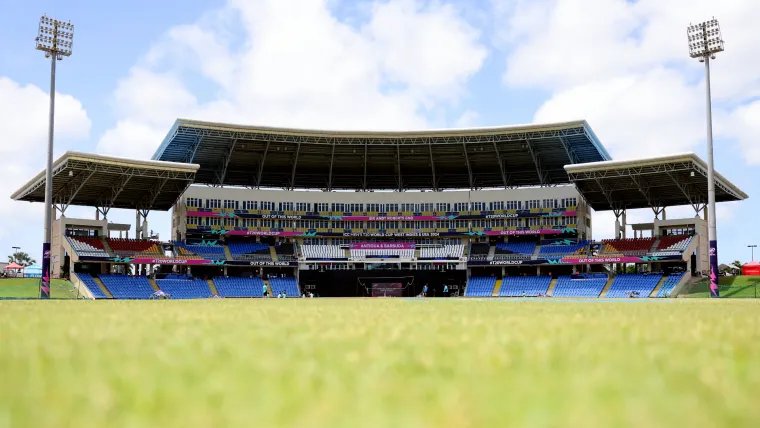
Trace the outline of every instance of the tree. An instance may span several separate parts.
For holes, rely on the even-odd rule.
[[[738,260],[736,260],[731,263],[731,265],[732,267],[739,271],[743,270],[742,269],[742,263]]]
[[[8,257],[8,263],[16,263],[24,267],[27,267],[35,264],[36,260],[32,259],[27,253],[18,251],[9,256]]]

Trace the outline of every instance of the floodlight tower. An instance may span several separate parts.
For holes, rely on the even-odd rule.
[[[754,249],[757,248],[757,245],[753,244],[754,245],[748,245],[748,248],[751,248],[751,259],[754,263]]]
[[[50,257],[52,222],[52,192],[53,188],[52,181],[52,165],[54,141],[55,80],[56,62],[72,54],[74,27],[70,22],[63,22],[43,15],[40,19],[36,44],[36,49],[45,52],[45,58],[51,58],[50,92],[49,123],[44,206],[45,211],[44,220],[44,235],[42,265],[42,279],[40,285],[40,298],[45,299],[50,298]]]
[[[705,64],[707,137],[708,185],[708,224],[710,284],[711,297],[719,297],[718,278],[717,236],[716,225],[714,165],[713,160],[713,144],[710,77],[710,60],[715,58],[715,54],[724,50],[724,45],[718,21],[715,18],[695,25],[689,25],[687,32],[690,56],[697,59]]]

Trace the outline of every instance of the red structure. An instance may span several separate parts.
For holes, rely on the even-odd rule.
[[[760,262],[753,261],[743,265],[742,270],[742,275],[751,276],[760,276]]]

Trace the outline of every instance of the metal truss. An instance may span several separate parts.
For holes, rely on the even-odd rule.
[[[607,186],[605,186],[603,182],[599,179],[595,179],[595,183],[596,182],[601,192],[604,196],[612,210],[617,211],[625,209],[625,205],[621,202],[615,200],[612,196],[612,192],[617,189],[612,189]],[[616,212],[616,217],[619,217],[619,214]]]
[[[432,177],[432,187],[434,191],[438,191],[438,183],[436,175],[435,165],[433,153],[432,143],[428,142],[429,154],[429,159],[431,167]]]
[[[106,217],[108,212],[115,204],[115,202],[120,194],[126,187],[129,182],[134,176],[129,175],[125,175],[119,177],[117,181],[112,184],[110,188],[110,193],[102,195],[96,204],[97,207],[101,207],[107,209],[103,213],[104,217]]]
[[[193,144],[189,148],[183,160],[184,163],[190,163],[194,160],[196,152],[201,145],[203,140],[203,136],[199,135],[194,138]]]
[[[298,159],[300,152],[301,145],[302,144],[298,143],[296,149],[293,160],[293,164],[291,172],[290,187],[289,185],[290,190],[294,190],[295,186],[295,178]]]
[[[561,143],[561,144],[570,160],[571,164],[575,164],[580,163],[580,159],[579,158],[575,152],[574,148],[568,143],[565,137],[560,137],[559,139]]]
[[[470,164],[469,157],[467,149],[467,146],[464,142],[462,145],[466,164],[468,172],[468,180],[470,189],[474,189],[473,182],[473,178],[472,169]]]
[[[383,137],[355,135],[338,136],[332,135],[319,135],[318,131],[314,131],[316,135],[309,135],[289,134],[282,132],[265,132],[254,130],[225,130],[179,126],[173,138],[181,136],[196,137],[196,141],[206,137],[231,140],[236,139],[261,142],[322,144],[329,145],[338,142],[342,145],[419,145],[423,139],[430,139],[435,144],[483,143],[517,141],[579,136],[589,139],[584,126],[565,129],[511,132],[482,134],[478,135],[452,135],[432,136],[428,135],[412,136],[393,136]]]
[[[548,181],[548,172],[543,170],[541,160],[539,156],[540,153],[531,146],[530,140],[526,139],[525,142],[529,152],[533,160],[539,180],[541,186],[545,186]]]
[[[404,189],[403,184],[402,170],[401,166],[400,145],[396,143],[396,159],[397,181],[397,190],[402,193]]]
[[[215,186],[223,186],[226,176],[228,166],[231,158],[236,146],[238,140],[235,138],[227,151],[224,156],[221,166],[221,171],[216,170],[215,175]]]
[[[267,142],[262,158],[260,162],[257,174],[255,178],[256,182],[254,183],[254,187],[256,188],[260,188],[260,185],[263,172],[264,166],[270,145],[270,144],[271,143]]]
[[[335,156],[335,144],[333,144],[332,147],[330,159],[329,170],[327,185],[327,190],[330,191],[332,190],[332,174]]]
[[[56,207],[63,215],[76,197],[79,192],[80,192],[95,173],[95,171],[81,171],[53,195],[53,204],[58,206]]]
[[[698,213],[703,209],[707,202],[698,191],[694,191],[692,187],[687,183],[682,183],[670,172],[665,173],[670,177],[676,187],[680,190],[691,206],[692,206],[696,213]]]

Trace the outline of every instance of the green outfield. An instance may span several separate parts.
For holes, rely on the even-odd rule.
[[[590,302],[553,300],[453,299],[423,300],[393,299],[309,299],[207,300],[191,301],[0,301],[0,425],[26,427],[74,426],[81,427],[157,426],[170,427],[272,426],[379,427],[484,427],[513,426],[555,427],[675,427],[760,427],[760,300],[660,299],[631,299]]]
[[[719,277],[720,296],[723,298],[760,298],[760,277],[754,276],[731,276],[727,277]],[[686,287],[679,297],[684,298],[710,298],[709,284],[709,280],[705,278]]]
[[[39,278],[4,278],[0,280],[0,298],[39,298]],[[77,291],[73,285],[69,282],[64,280],[59,280],[53,279],[51,286],[51,298],[58,299],[77,299]]]

